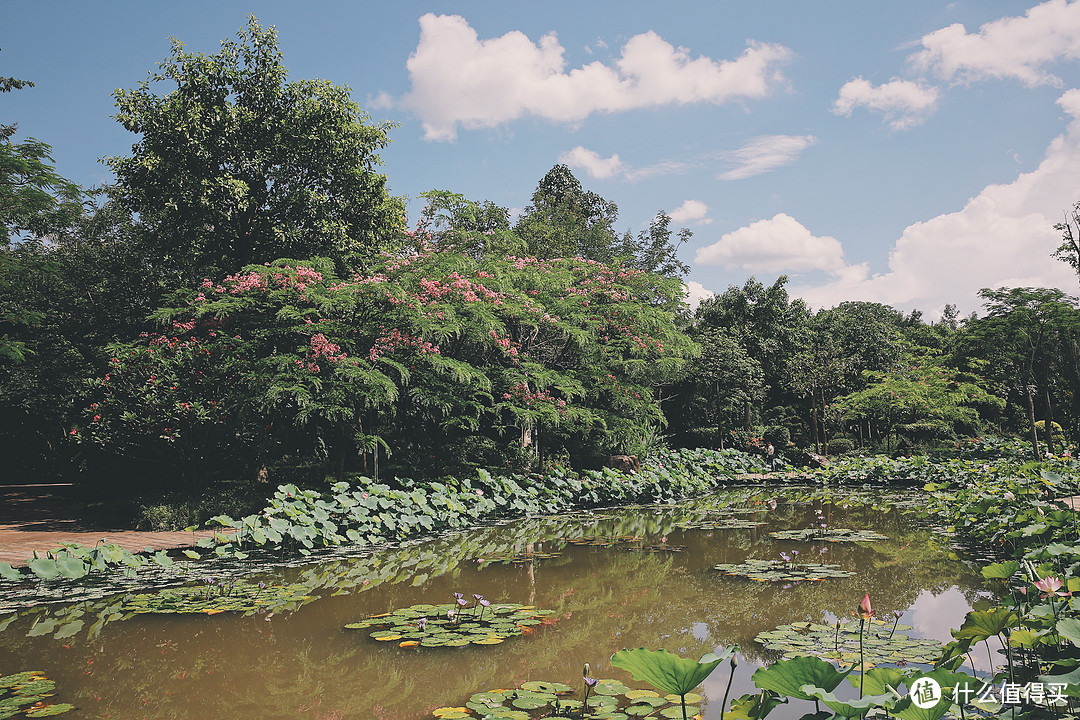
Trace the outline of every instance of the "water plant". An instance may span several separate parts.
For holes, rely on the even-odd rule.
[[[540,625],[553,612],[515,603],[493,603],[478,595],[471,613],[462,612],[463,594],[454,593],[455,603],[431,604],[419,604],[366,618],[362,621],[345,625],[347,629],[370,630],[369,636],[379,642],[397,642],[402,647],[464,647],[470,645],[497,645],[510,637],[531,633],[534,627]]]
[[[646,682],[661,691],[679,696],[683,720],[687,718],[686,696],[701,684],[724,659],[732,656],[737,649],[734,645],[723,649],[722,654],[709,653],[694,661],[663,650],[651,651],[644,648],[629,650],[625,649],[618,651],[611,656],[611,665],[626,670],[637,680]]]
[[[0,720],[5,720],[20,714],[30,718],[45,717],[59,715],[74,709],[73,705],[66,703],[54,703],[49,699],[55,697],[55,682],[39,671],[24,671],[0,676]]]
[[[830,578],[838,578],[854,576],[854,572],[840,569],[839,566],[813,563],[795,563],[793,554],[781,553],[781,561],[772,560],[748,559],[740,563],[723,563],[715,565],[713,569],[721,572],[728,576],[739,576],[760,582],[792,582],[807,581],[818,582]]]
[[[912,627],[898,623],[889,635],[891,623],[872,619],[865,622],[862,634],[857,622],[837,620],[834,626],[803,621],[780,625],[773,629],[759,633],[754,639],[768,649],[782,653],[784,657],[813,656],[845,666],[854,666],[859,660],[859,637],[863,634],[865,663],[869,666],[876,664],[888,664],[905,665],[914,663],[932,665],[942,653],[943,644],[934,639],[912,638],[904,633]]]
[[[775,538],[783,540],[820,540],[837,543],[848,542],[870,542],[888,539],[888,536],[876,532],[865,530],[855,530],[843,528],[820,528],[810,527],[805,529],[776,531],[768,533]]]

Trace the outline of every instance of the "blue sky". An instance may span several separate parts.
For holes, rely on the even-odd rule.
[[[135,138],[112,119],[115,88],[134,88],[170,51],[170,35],[194,52],[214,52],[255,14],[263,25],[276,25],[289,79],[320,78],[352,88],[354,98],[376,119],[398,123],[382,156],[393,194],[407,196],[414,221],[423,191],[442,188],[521,210],[540,179],[555,163],[567,163],[585,186],[619,205],[618,231],[639,232],[660,209],[695,233],[681,255],[693,267],[687,279],[694,297],[754,278],[769,283],[787,273],[791,291],[819,308],[847,300],[873,300],[936,317],[946,302],[977,311],[979,288],[1028,285],[1080,290],[1071,269],[1049,257],[1061,238],[1052,226],[1080,199],[1080,0],[929,2],[722,0],[666,3],[576,2],[187,2],[7,2],[0,25],[0,75],[33,80],[37,87],[0,96],[0,123],[19,122],[18,140],[31,135],[52,145],[58,171],[85,186],[111,180],[99,157],[127,154]]]

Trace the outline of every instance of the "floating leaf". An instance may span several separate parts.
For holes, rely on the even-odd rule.
[[[491,604],[487,607],[460,607],[456,602],[436,605],[420,604],[368,617],[362,621],[345,625],[347,629],[373,629],[369,636],[380,641],[401,640],[415,641],[420,647],[464,647],[470,645],[493,645],[502,643],[509,637],[522,635],[526,624],[539,624],[551,611],[510,603]],[[451,620],[447,616],[451,609],[454,613]]]
[[[851,577],[856,573],[840,569],[839,566],[810,563],[793,563],[771,560],[749,559],[741,563],[733,564],[719,564],[712,568],[731,576],[739,576],[763,582],[784,582],[819,581],[829,578]]]
[[[837,543],[842,542],[871,542],[888,539],[888,536],[871,531],[863,530],[855,530],[840,528],[829,528],[823,529],[808,528],[800,530],[791,530],[770,532],[769,534],[777,539],[806,541],[818,540]]]
[[[838,636],[835,626],[803,622],[779,626],[773,630],[760,633],[755,639],[767,648],[781,652],[788,658],[799,656],[813,656],[843,665],[856,665],[859,657],[859,622],[842,623]],[[892,622],[871,620],[866,625],[864,636],[864,655],[868,664],[932,664],[940,656],[943,645],[935,640],[909,637],[903,633],[911,626],[897,625],[894,633]],[[815,682],[820,687],[827,687]]]

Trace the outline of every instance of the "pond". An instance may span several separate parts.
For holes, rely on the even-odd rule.
[[[433,708],[464,705],[477,692],[518,687],[527,681],[562,681],[580,690],[583,663],[591,663],[592,677],[617,679],[634,688],[648,688],[608,662],[618,648],[662,648],[693,658],[734,643],[742,648],[730,698],[755,691],[749,678],[756,666],[781,658],[784,650],[766,648],[754,638],[785,624],[846,621],[866,592],[882,619],[876,634],[884,638],[899,611],[900,635],[946,641],[975,601],[990,597],[979,574],[957,559],[946,536],[903,510],[917,504],[917,496],[846,490],[732,489],[681,505],[636,507],[522,520],[389,549],[308,559],[307,564],[261,571],[251,582],[295,584],[301,590],[264,613],[128,614],[122,597],[36,607],[0,619],[0,674],[39,669],[57,682],[57,701],[74,703],[78,710],[64,717],[213,719],[268,718],[373,718],[391,720],[431,719]],[[371,635],[386,635],[388,625],[351,629],[344,626],[419,604],[456,603],[453,593],[462,593],[466,606],[451,626],[477,613],[475,593],[491,603],[489,620],[502,603],[517,603],[548,612],[500,643],[401,647],[410,637],[379,641]],[[854,574],[807,581],[747,579],[714,568],[753,559],[779,561],[783,573],[782,552],[795,561],[826,564]],[[880,534],[879,540],[778,539],[769,533],[809,528],[817,535],[845,528]],[[719,720],[729,671],[726,662],[705,682],[705,718]],[[770,718],[796,718],[813,709],[801,702],[775,710]],[[448,625],[439,618],[430,629]]]

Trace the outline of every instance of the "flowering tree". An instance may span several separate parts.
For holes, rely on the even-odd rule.
[[[416,253],[384,257],[373,272],[339,279],[330,260],[280,261],[250,267],[220,280],[204,279],[187,304],[158,312],[168,331],[113,347],[113,369],[100,381],[99,396],[75,434],[116,449],[144,451],[194,472],[218,456],[235,457],[254,469],[286,453],[322,450],[336,458],[340,470],[348,457],[379,445],[394,453],[421,441],[433,454],[473,433],[495,437],[512,429],[534,443],[543,431],[555,442],[568,435],[586,436],[595,446],[613,446],[616,434],[643,423],[663,421],[652,387],[679,371],[693,344],[676,330],[671,312],[635,301],[640,294],[679,293],[678,284],[646,273],[581,259],[491,258],[432,247],[420,236]]]

